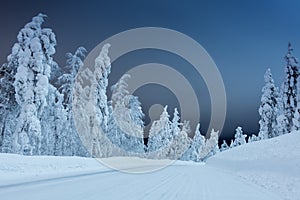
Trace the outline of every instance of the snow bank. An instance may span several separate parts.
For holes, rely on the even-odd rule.
[[[13,154],[0,154],[0,186],[5,185],[37,180],[69,176],[88,173],[96,172],[108,169],[101,165],[94,159],[89,158],[73,157],[65,157],[43,156],[25,156]]]
[[[0,153],[0,186],[25,182],[64,177],[76,175],[94,173],[103,171],[114,170],[131,173],[146,173],[156,171],[164,168],[170,165],[178,166],[197,165],[204,165],[204,163],[197,163],[189,161],[159,160],[155,160],[132,157],[114,157],[97,159],[77,157],[39,156],[25,156],[14,154],[6,154]]]
[[[266,140],[251,143],[222,152],[211,158],[207,161],[207,165],[219,168],[226,171],[234,174],[271,191],[282,196],[282,199],[292,199],[290,200],[300,199],[300,131],[294,131],[294,132],[281,136]]]

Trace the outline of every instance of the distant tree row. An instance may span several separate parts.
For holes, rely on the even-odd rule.
[[[173,119],[170,118],[166,105],[159,119],[151,125],[147,146],[144,142],[144,115],[139,98],[130,94],[127,89],[128,74],[123,75],[116,84],[112,86],[112,96],[110,101],[107,96],[108,79],[111,69],[109,53],[110,44],[105,44],[96,59],[93,66],[83,66],[86,51],[83,47],[79,47],[74,54],[68,53],[66,65],[62,68],[52,59],[55,52],[56,40],[55,35],[51,29],[42,27],[45,18],[45,14],[39,14],[23,27],[17,37],[17,41],[14,45],[6,63],[0,67],[0,152],[29,155],[86,156],[102,157],[117,156],[138,156],[157,159],[175,159],[199,161],[203,161],[220,151],[247,143],[241,127],[237,127],[234,137],[229,146],[224,140],[220,150],[218,146],[219,132],[211,129],[210,138],[205,138],[200,132],[200,124],[197,125],[193,138],[189,137],[191,129],[188,121],[181,122],[177,109],[174,110]],[[265,79],[259,112],[261,117],[259,133],[248,138],[248,142],[275,137],[296,130],[300,130],[300,99],[298,85],[299,72],[297,59],[292,55],[292,48],[290,43],[285,57],[286,65],[285,69],[286,77],[280,90],[275,86],[270,69],[266,70]]]

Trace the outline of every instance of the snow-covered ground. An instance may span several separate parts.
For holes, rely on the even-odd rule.
[[[0,154],[0,189],[1,186],[19,183],[28,182],[52,178],[62,177],[97,172],[100,170],[106,170],[108,169],[101,165],[96,160],[88,158],[74,157],[65,157],[43,156],[25,156],[13,154]]]
[[[281,197],[281,199],[288,199],[295,200],[300,199],[300,131],[294,131],[294,132],[267,140],[259,141],[234,148],[223,152],[211,158],[207,161],[207,165],[213,167],[224,170],[225,173],[230,173],[243,179],[248,182],[254,183],[254,184],[271,191]]]
[[[23,156],[8,154],[0,154],[0,200],[28,199],[32,200],[83,199],[131,199],[201,199],[205,200],[218,199],[268,200],[285,199],[295,200],[300,199],[300,132],[294,132],[283,136],[267,140],[244,145],[221,153],[209,159],[206,164],[177,161],[167,167],[157,171],[149,173],[133,174],[121,172],[111,169],[90,158],[68,157]],[[119,162],[124,163],[124,167],[139,167],[131,163],[136,163],[137,158],[110,158],[106,160],[112,163]],[[155,166],[158,161],[144,160],[145,165]]]

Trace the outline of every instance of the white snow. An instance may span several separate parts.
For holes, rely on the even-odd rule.
[[[108,168],[91,158],[69,157],[24,156],[9,154],[0,154],[0,199],[24,199],[36,200],[70,199],[74,200],[79,199],[160,199],[201,199],[205,200],[216,199],[271,200],[284,199],[295,200],[300,199],[300,131],[298,131],[271,139],[255,142],[224,151],[208,159],[206,164],[180,161],[172,162],[170,166],[150,173],[133,174],[121,172]],[[103,159],[107,163],[120,163],[122,167],[139,170],[138,162],[143,162],[145,166],[154,166],[159,162],[155,160],[144,160],[140,158],[116,157]]]
[[[94,159],[78,157],[66,157],[44,156],[25,156],[14,154],[6,154],[0,153],[0,186],[13,184],[27,182],[52,178],[68,176],[76,174],[87,173],[98,171],[105,168],[101,165]]]
[[[207,165],[216,167],[224,170],[224,172],[232,173],[237,176],[243,178],[246,182],[251,182],[276,194],[282,198],[280,199],[289,199],[293,200],[300,199],[300,131],[295,131],[288,134],[270,139],[255,142],[244,145],[222,152],[211,158],[207,161]]]

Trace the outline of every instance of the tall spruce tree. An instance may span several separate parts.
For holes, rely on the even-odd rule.
[[[139,153],[143,153],[145,149],[143,139],[143,132],[144,124],[142,119],[144,115],[141,108],[141,104],[136,96],[130,95],[127,89],[127,82],[130,77],[128,74],[124,74],[116,84],[112,88],[113,93],[112,94],[112,107],[109,119],[108,129],[113,131],[111,134],[108,130],[106,133],[114,144],[117,144],[119,148],[130,154]]]
[[[67,60],[65,69],[66,71],[58,78],[58,82],[60,85],[60,91],[64,96],[63,100],[63,104],[66,114],[66,123],[64,129],[64,133],[62,139],[64,145],[63,151],[63,155],[76,155],[83,156],[87,155],[87,153],[83,146],[79,137],[74,123],[72,106],[73,104],[73,99],[75,83],[76,76],[80,68],[83,67],[83,59],[85,58],[86,50],[84,47],[79,47],[74,54],[70,53],[66,53]]]
[[[42,24],[46,16],[43,14],[39,14],[35,17],[33,17],[32,21],[25,25],[25,27],[19,32],[18,37],[19,50],[16,56],[18,60],[18,64],[14,82],[15,94],[16,100],[21,109],[18,117],[18,121],[14,135],[14,140],[13,151],[23,154],[40,154],[41,136],[42,132],[40,119],[45,107],[47,104],[46,98],[48,94],[50,73],[51,73],[51,68],[55,63],[53,60],[52,56],[55,52],[56,39],[54,34],[50,28],[42,28]]]
[[[110,44],[105,44],[102,48],[98,56],[95,60],[95,66],[86,66],[78,72],[75,83],[74,96],[72,108],[73,111],[74,121],[82,142],[91,156],[100,157],[107,157],[111,155],[111,144],[105,135],[107,128],[107,124],[109,116],[109,110],[106,92],[111,65],[109,56],[108,56]]]
[[[247,143],[246,140],[247,135],[245,134],[243,134],[243,132],[242,127],[237,126],[239,127],[236,128],[236,132],[234,136],[233,146],[230,147],[236,147]]]
[[[286,78],[283,84],[283,109],[284,115],[287,119],[286,128],[287,132],[290,132],[293,128],[293,120],[294,116],[297,106],[297,99],[298,87],[297,85],[299,73],[298,66],[298,62],[296,58],[292,55],[293,49],[290,42],[289,42],[288,47],[288,51],[285,57],[286,64],[285,68]]]
[[[15,119],[18,113],[19,108],[15,99],[15,90],[13,85],[15,78],[16,70],[17,72],[18,60],[17,55],[20,49],[20,45],[17,43],[12,47],[12,52],[7,58],[7,63],[1,66],[0,71],[0,152],[4,152],[6,153],[11,152],[12,148],[12,133],[13,133],[16,121]]]
[[[164,157],[164,155],[161,155],[167,153],[163,150],[169,146],[171,142],[170,139],[172,139],[171,134],[171,123],[169,119],[169,115],[167,110],[167,106],[165,106],[163,111],[161,115],[160,114],[160,119],[153,122],[150,129],[148,143],[148,153],[155,152],[154,155],[156,159]]]
[[[278,102],[277,104],[278,94],[277,89],[275,86],[274,81],[272,77],[271,70],[269,69],[268,68],[264,76],[265,81],[265,85],[262,90],[261,104],[259,108],[259,114],[261,118],[259,122],[260,127],[259,136],[261,139],[265,139],[274,137],[278,135],[279,134],[277,128],[277,122],[276,120],[278,112]]]

